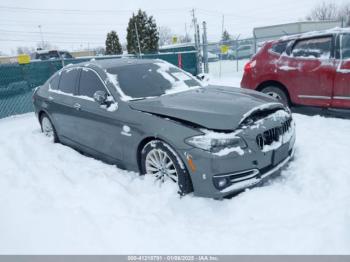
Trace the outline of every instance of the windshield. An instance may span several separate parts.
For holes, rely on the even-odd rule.
[[[159,61],[161,62],[151,63],[132,64],[108,69],[107,72],[115,77],[117,81],[116,83],[124,95],[130,99],[136,99],[159,96],[167,94],[185,91],[191,88],[200,87],[201,85],[199,81],[189,74],[168,63]]]

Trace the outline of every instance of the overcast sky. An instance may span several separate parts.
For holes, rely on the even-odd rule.
[[[41,25],[44,40],[60,48],[72,50],[89,47],[104,46],[105,36],[109,30],[116,30],[122,42],[126,42],[126,27],[132,12],[140,8],[146,10],[148,14],[154,16],[158,26],[167,26],[176,34],[184,34],[186,29],[193,36],[193,29],[191,25],[191,9],[195,8],[197,17],[199,22],[206,21],[208,25],[208,37],[210,41],[218,41],[221,35],[222,15],[224,15],[224,26],[231,34],[236,35],[240,34],[244,37],[252,36],[252,29],[256,27],[296,21],[302,19],[309,13],[310,9],[323,0],[223,0],[219,1],[207,0],[178,0],[174,1],[158,0],[100,0],[96,1],[80,0],[62,0],[58,1],[42,0],[1,0],[0,7],[0,52],[10,53],[16,50],[16,46],[34,46],[41,41],[38,25]]]

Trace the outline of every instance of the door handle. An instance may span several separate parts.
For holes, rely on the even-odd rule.
[[[53,101],[55,99],[51,96],[49,96],[48,99],[49,101]]]
[[[74,107],[76,110],[80,110],[81,106],[79,103],[75,103],[74,106]]]

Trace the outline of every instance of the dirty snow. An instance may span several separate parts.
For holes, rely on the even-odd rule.
[[[195,197],[191,194],[180,199],[171,183],[160,187],[149,177],[141,177],[135,173],[120,170],[116,167],[82,155],[72,149],[60,144],[52,144],[41,132],[33,113],[0,120],[0,254],[200,254],[350,254],[350,168],[349,164],[350,146],[349,132],[350,121],[346,120],[294,114],[297,130],[295,158],[279,177],[260,187],[247,191],[232,199],[220,201]],[[238,74],[211,80],[234,84],[240,81]]]

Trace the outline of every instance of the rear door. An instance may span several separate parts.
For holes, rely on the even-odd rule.
[[[107,106],[98,104],[93,98],[94,93],[97,91],[104,91],[109,94],[108,90],[99,76],[95,71],[91,69],[83,68],[81,72],[80,79],[78,87],[77,100],[78,105],[76,110],[77,120],[75,124],[77,134],[79,134],[78,139],[80,146],[85,148],[85,151],[104,159],[108,161],[117,162],[122,159],[121,136],[122,128],[122,124],[119,118],[119,111]],[[111,95],[109,99],[113,99]]]
[[[57,74],[59,78],[58,89],[54,83],[55,82],[50,83],[49,91],[50,93],[49,98],[51,106],[51,110],[54,121],[55,127],[59,135],[63,137],[72,141],[76,140],[75,123],[76,119],[75,100],[74,96],[76,92],[76,87],[80,69],[78,68],[73,68],[64,70]]]
[[[350,34],[343,34],[339,36],[337,42],[337,58],[338,65],[335,80],[332,107],[339,108],[350,109]]]
[[[331,103],[334,77],[335,71],[335,61],[333,57],[333,36],[324,36],[321,37],[297,40],[293,45],[288,57],[282,57],[278,63],[278,69],[286,83],[295,103],[303,105],[323,107],[329,107]]]

